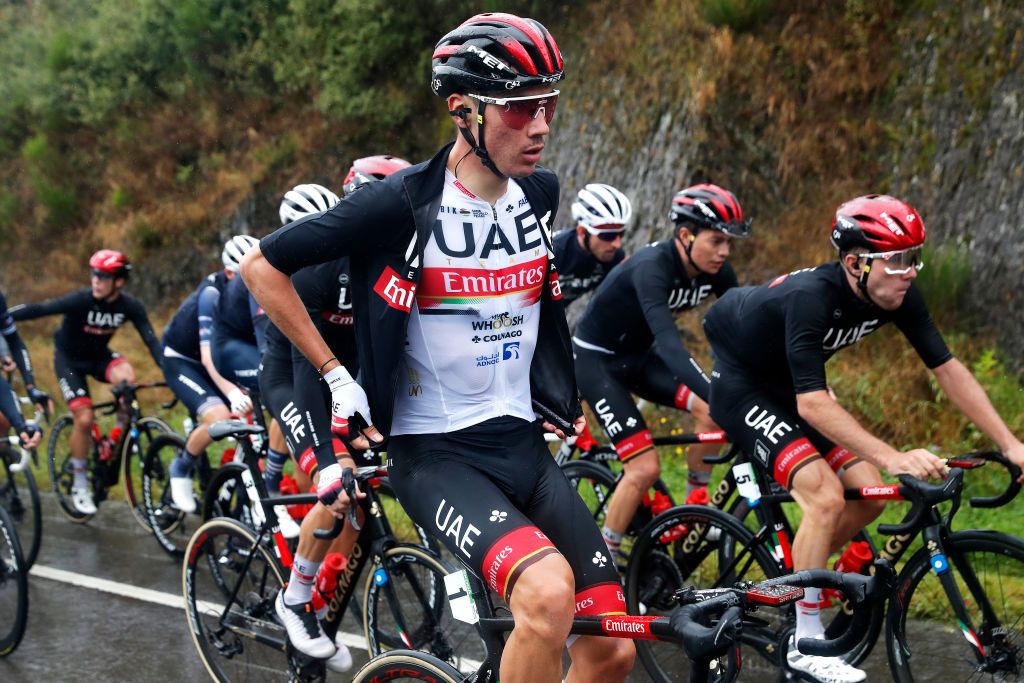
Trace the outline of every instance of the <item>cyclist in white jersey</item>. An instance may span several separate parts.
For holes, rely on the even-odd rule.
[[[568,333],[547,226],[557,210],[558,184],[554,174],[537,167],[554,112],[563,66],[555,41],[540,22],[500,13],[475,16],[440,40],[433,53],[432,88],[445,99],[460,136],[430,161],[396,173],[355,193],[327,212],[286,227],[265,238],[243,263],[243,275],[268,315],[322,373],[332,390],[332,419],[339,432],[359,431],[355,443],[390,435],[391,480],[410,517],[435,534],[509,603],[516,624],[503,652],[501,681],[562,681],[561,656],[574,615],[623,614],[624,600],[616,571],[590,514],[558,469],[543,442],[542,426],[563,435],[583,429]],[[300,267],[352,254],[353,309],[361,374],[359,384],[334,360],[290,287],[288,275]],[[633,664],[632,641],[581,637],[570,644],[569,681],[623,681]],[[336,510],[350,503],[339,490],[340,467],[330,466],[320,474],[321,501]]]

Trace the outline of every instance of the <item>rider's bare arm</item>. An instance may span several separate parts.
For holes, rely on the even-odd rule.
[[[1017,465],[1024,467],[1024,444],[1012,434],[993,406],[981,385],[969,370],[957,359],[953,358],[933,370],[938,383],[954,404],[976,425]]]
[[[816,429],[838,444],[891,474],[908,473],[919,478],[942,477],[944,473],[944,461],[924,449],[916,449],[901,453],[865,430],[853,416],[828,395],[827,389],[797,394],[797,404],[799,415]]]
[[[241,264],[241,273],[250,292],[263,308],[274,323],[316,367],[321,369],[321,374],[337,365],[334,361],[322,369],[323,363],[333,355],[318,331],[294,288],[288,275],[278,270],[266,260],[258,246],[247,253]]]

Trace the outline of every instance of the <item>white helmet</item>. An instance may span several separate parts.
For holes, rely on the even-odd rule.
[[[318,184],[300,184],[285,194],[281,204],[279,213],[283,226],[304,216],[325,211],[336,205],[339,201],[338,196],[328,189]]]
[[[238,273],[240,269],[240,263],[245,254],[258,244],[258,240],[251,236],[247,235],[236,235],[229,239],[225,244],[222,254],[222,261],[225,269]]]
[[[608,184],[590,183],[578,192],[576,200],[571,207],[572,214],[577,223],[587,228],[597,228],[603,226],[615,225],[624,227],[630,219],[632,212],[631,201],[621,192]]]

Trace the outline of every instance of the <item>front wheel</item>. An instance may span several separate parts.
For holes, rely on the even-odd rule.
[[[439,683],[462,683],[465,679],[456,669],[442,660],[422,652],[406,650],[394,650],[371,660],[358,671],[352,680],[353,683],[375,683],[379,681],[435,681]]]
[[[55,422],[51,431],[47,449],[47,465],[52,488],[62,512],[74,523],[85,523],[95,515],[82,513],[74,506],[71,493],[74,477],[71,455],[70,440],[74,422],[71,415],[64,415]],[[89,489],[95,491],[92,468],[88,468]]]
[[[186,550],[182,576],[182,585],[189,631],[202,660],[210,675],[217,681],[290,680],[286,651],[287,634],[275,615],[274,602],[285,581],[283,570],[273,554],[263,545],[257,543],[255,532],[235,520],[216,519],[202,525],[191,538]]]
[[[448,607],[443,577],[452,571],[432,553],[419,546],[400,545],[388,549],[377,563],[373,565],[367,579],[364,595],[364,628],[370,657],[395,648],[411,648],[428,652],[464,671],[476,670],[486,654],[476,626],[455,620]]]
[[[925,547],[918,550],[905,565],[897,581],[896,598],[889,601],[886,636],[890,667],[894,680],[904,683],[927,680],[1021,683],[1024,679],[1024,542],[1004,534],[985,531],[963,531],[952,533],[944,543],[947,556],[932,558]],[[955,617],[949,597],[941,582],[939,572],[952,575],[974,630]]]
[[[12,449],[0,452],[0,504],[9,514],[18,532],[26,566],[26,570],[32,566],[37,558],[41,542],[42,524],[40,497],[34,475],[30,466],[18,472],[12,471],[11,466],[15,458],[20,459],[20,451]]]

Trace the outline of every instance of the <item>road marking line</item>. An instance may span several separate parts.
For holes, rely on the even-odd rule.
[[[33,576],[133,599],[182,610],[184,611],[184,598],[180,595],[139,587],[47,566],[35,564],[28,573]],[[367,643],[363,637],[341,631],[341,640],[346,646],[364,651]],[[218,613],[223,610],[223,605],[202,601],[197,605],[201,611],[208,613]]]

